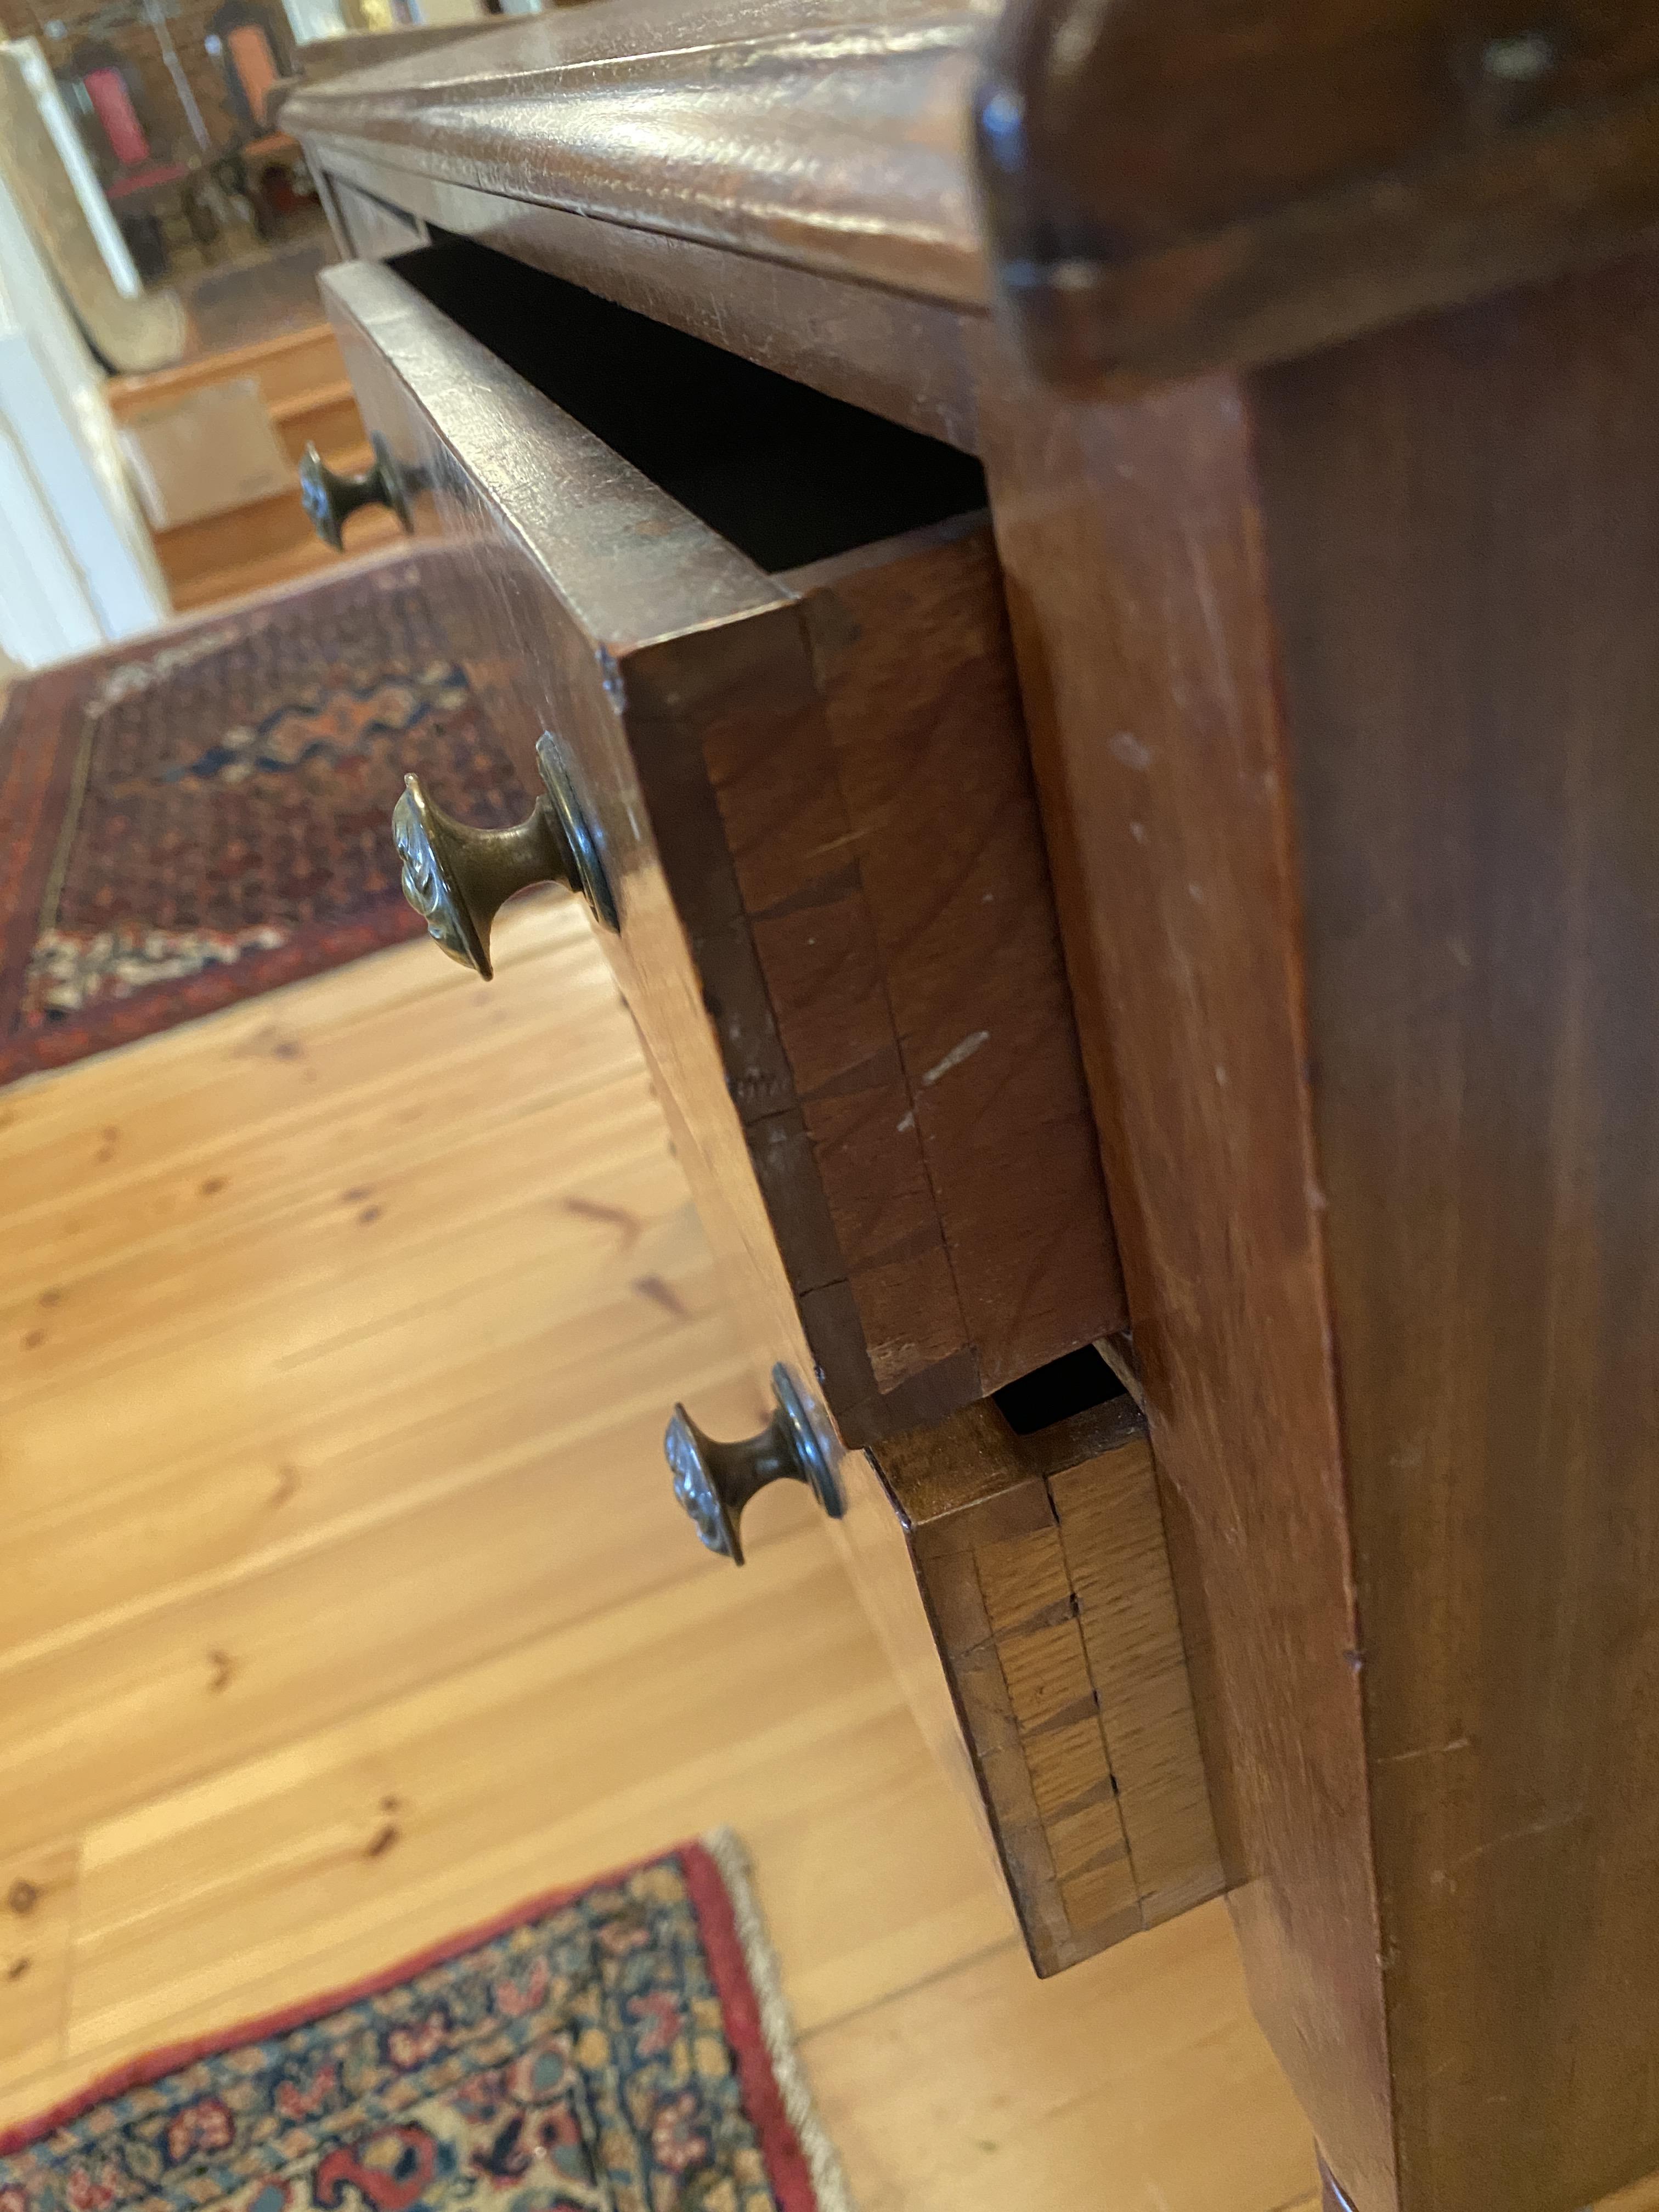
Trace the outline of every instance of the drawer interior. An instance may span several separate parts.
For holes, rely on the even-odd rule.
[[[776,574],[982,508],[986,489],[979,463],[969,456],[469,240],[435,233],[432,243],[392,263],[401,277],[545,396],[763,568]]]
[[[1129,1397],[1128,1389],[1097,1346],[1091,1343],[1061,1355],[995,1390],[991,1399],[1014,1437],[1048,1437],[1055,1430]]]

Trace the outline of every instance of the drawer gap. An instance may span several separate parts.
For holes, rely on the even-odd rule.
[[[983,508],[987,500],[982,470],[972,457],[472,241],[434,230],[430,244],[390,263],[407,283],[763,570],[794,568]]]
[[[1015,1436],[1029,1437],[1129,1395],[1122,1380],[1092,1344],[1065,1353],[1003,1386],[992,1395],[994,1404]]]

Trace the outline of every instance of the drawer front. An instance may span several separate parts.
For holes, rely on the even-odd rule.
[[[802,1334],[842,1437],[855,1445],[940,1415],[1124,1323],[1122,1292],[1058,943],[990,533],[982,516],[951,520],[780,577],[766,574],[385,268],[358,264],[327,272],[323,284],[368,428],[385,439],[410,489],[415,526],[467,550],[459,593],[490,702],[533,790],[533,746],[550,728],[603,844],[622,919],[611,954],[649,1054],[698,1157]]]
[[[1122,1395],[1031,1436],[1016,1436],[991,1402],[874,1446],[854,1480],[875,1481],[890,1512],[849,1516],[847,1535],[872,1609],[909,1690],[912,1705],[947,1766],[968,1754],[973,1792],[981,1806],[1035,1965],[1049,1974],[1218,1894],[1224,1887],[1150,1450],[1139,1407]],[[896,1559],[891,1508],[902,1534],[905,1574]],[[927,1634],[915,1632],[918,1596]]]

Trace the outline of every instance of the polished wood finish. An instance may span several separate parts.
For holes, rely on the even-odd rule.
[[[1133,374],[1162,377],[1300,353],[1383,323],[1627,249],[1659,219],[1659,24],[1643,0],[1578,0],[1539,13],[1452,0],[1404,8],[1395,0],[1132,0],[1094,14],[1069,0],[1014,0],[994,35],[977,104],[990,234],[1012,315],[1047,371],[1077,386]]]
[[[454,550],[441,589],[461,634],[495,671],[496,718],[522,753],[544,720],[556,733],[604,848],[623,927],[603,939],[657,1079],[659,1097],[761,1379],[778,1359],[817,1382],[851,1444],[972,1401],[1115,1324],[1122,1296],[1062,974],[995,562],[981,520],[969,517],[769,579],[381,268],[360,267],[328,280],[363,407],[419,491],[418,510]],[[1097,1721],[1091,1769],[1036,1800],[975,1783],[950,1720],[934,1729],[1010,1865],[1064,1847],[1051,1929],[1026,1919],[1046,1972],[1144,1926]],[[854,1506],[846,1544],[876,1615],[925,1638],[927,1620],[894,1508],[853,1455],[843,1475]],[[1093,1790],[1117,1836],[1115,1864],[1097,1870],[1079,1796]],[[908,1682],[933,1723],[944,1703],[939,1658],[930,1650]],[[1074,1605],[1071,1569],[1050,1528],[1043,1604]],[[1087,1648],[1074,1632],[1077,1695],[1095,1703]],[[1193,1899],[1214,1893],[1213,1871],[1182,1874]],[[942,1602],[950,1563],[929,1567],[929,1602]],[[1014,1635],[1024,1617],[1012,1588],[1000,1626]],[[725,1431],[688,1395],[688,1409],[712,1435]]]
[[[1653,752],[1659,659],[1647,588],[1659,559],[1649,430],[1658,400],[1659,268],[1646,257],[1264,377],[1253,397],[1300,845],[1317,1145],[1364,1660],[1368,1763],[1403,2201],[1442,2211],[1480,2201],[1555,2212],[1659,2165],[1653,1869],[1659,1857],[1659,1745],[1649,1708],[1659,1626],[1646,1561],[1659,1541],[1659,1370],[1649,1316],[1659,1206]]]
[[[784,1285],[842,1432],[854,1444],[969,1400],[1120,1322],[1124,1313],[1088,1109],[1069,1021],[994,562],[974,527],[922,532],[798,580],[769,578],[447,320],[388,270],[362,265],[326,279],[364,410],[423,494],[424,523],[474,551],[455,586],[482,653],[502,670],[498,718],[526,764],[543,726],[555,728],[602,840],[623,914],[617,975],[706,1171],[699,1197],[725,1184],[754,1265]],[[945,793],[961,811],[954,831],[935,825]]]
[[[1237,387],[1218,377],[1127,408],[1071,406],[1022,388],[991,356],[981,401],[985,453],[1081,1034],[1099,1119],[1224,1854],[1257,2008],[1330,2154],[1382,2205],[1393,2185],[1387,2062],[1370,1862],[1355,1624],[1317,1215],[1288,821],[1244,406]]]
[[[507,255],[846,401],[969,452],[975,449],[974,386],[962,332],[981,318],[953,307],[653,230],[596,223],[562,209],[489,193],[455,180],[401,169],[331,146],[325,188],[357,191],[360,199],[392,191],[414,218]],[[360,257],[379,258],[395,234],[366,236],[359,225],[349,242]]]
[[[1127,409],[1006,402],[986,444],[1033,730],[1188,1637],[1253,1996],[1357,2212],[1562,2212],[1659,2163],[1650,1905],[1659,1785],[1640,1717],[1658,1629],[1641,1571],[1653,1522],[1650,1334],[1638,1318],[1653,1231],[1646,910],[1649,733],[1659,697],[1644,592],[1656,557],[1645,459],[1659,279],[1646,258],[1397,331],[1243,382],[1213,378]]]
[[[989,7],[941,10],[922,0],[893,0],[874,25],[853,0],[637,0],[637,5],[572,7],[366,72],[301,87],[283,117],[325,172],[356,161],[354,180],[398,204],[398,178],[412,172],[507,198],[563,209],[959,306],[983,307],[986,287],[961,125]]]
[[[1034,1962],[1047,1975],[1216,1895],[1223,1887],[1152,1467],[1137,1407],[1124,1396],[1029,1437],[1015,1436],[994,1406],[985,1403],[877,1446],[873,1457],[905,1528],[910,1559]]]
[[[719,733],[708,764],[745,912],[878,1385],[884,1389],[971,1346],[979,1397],[1077,1346],[1087,1313],[1123,1309],[1056,928],[996,556],[984,519],[976,516],[791,572],[783,580],[804,600],[824,726]]]
[[[872,28],[846,0],[655,0],[629,10],[578,9],[301,88],[284,113],[316,162],[394,202],[447,184],[504,203],[503,228],[534,235],[526,209],[555,209],[724,249],[733,283],[738,256],[850,279],[957,308],[982,309],[996,285],[1042,367],[1071,383],[1130,384],[1296,354],[1391,320],[1627,249],[1659,218],[1659,35],[1638,0],[1577,0],[1535,19],[1443,0],[1429,8],[1195,0],[1178,9],[1141,0],[1086,19],[1073,0],[1025,0],[1009,9],[978,67],[992,9],[904,3]],[[989,214],[991,265],[981,247],[960,117],[972,94],[981,118],[978,193]]]

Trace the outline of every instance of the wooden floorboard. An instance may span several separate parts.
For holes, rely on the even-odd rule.
[[[1045,1984],[1031,1976],[971,1820],[930,1760],[821,1524],[793,1493],[768,1492],[750,1510],[741,1574],[702,1553],[669,1497],[660,1430],[679,1395],[714,1432],[741,1433],[760,1410],[617,998],[574,904],[530,901],[502,919],[499,981],[485,989],[414,945],[0,1095],[0,1486],[8,1557],[0,1600],[0,2120],[21,2117],[149,2045],[204,2033],[369,1972],[523,1898],[723,1822],[748,1842],[812,2077],[864,2212],[1292,2212],[1316,2203],[1307,2131],[1246,2010],[1225,1911],[1207,1906]]]

